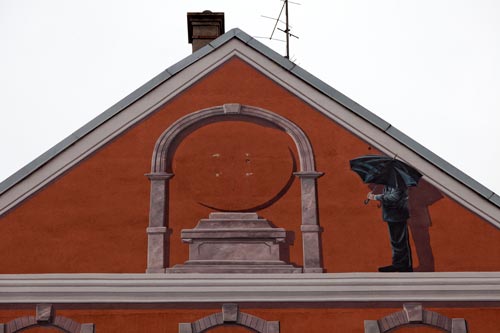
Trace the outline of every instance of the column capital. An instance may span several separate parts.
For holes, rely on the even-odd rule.
[[[174,174],[172,173],[168,173],[161,172],[157,173],[148,173],[144,175],[149,178],[151,180],[168,180],[174,176]]]
[[[294,172],[293,174],[298,177],[301,178],[309,178],[316,179],[324,175],[324,173],[323,172],[311,171],[301,171],[299,172]]]

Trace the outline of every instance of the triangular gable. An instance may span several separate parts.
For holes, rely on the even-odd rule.
[[[424,175],[427,181],[441,190],[455,200],[500,229],[500,197],[407,136],[385,121],[304,70],[238,29],[233,29],[196,52],[167,69],[26,166],[0,184],[0,215],[5,213],[124,131],[152,113],[161,105],[170,100],[204,76],[232,57],[237,56],[297,96],[323,114],[338,123],[382,152],[390,156],[395,156],[417,167]]]

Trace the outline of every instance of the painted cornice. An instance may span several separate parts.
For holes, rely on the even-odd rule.
[[[500,302],[500,272],[477,272],[471,273],[352,273],[308,274],[121,274],[56,274],[0,275],[0,303],[71,303],[75,304],[92,303],[180,303],[203,302],[368,302],[406,302],[410,301],[427,302]]]

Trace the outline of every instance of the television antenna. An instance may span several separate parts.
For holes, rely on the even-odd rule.
[[[291,26],[289,24],[289,6],[288,8],[289,3],[297,5],[301,5],[298,3],[286,0],[280,0],[283,1],[283,5],[277,18],[274,18],[262,15],[262,17],[274,20],[275,22],[273,29],[269,38],[270,40],[274,40],[281,41],[286,43],[286,53],[285,58],[290,59],[290,37],[299,38],[299,37],[291,33],[290,30]],[[277,39],[273,38],[274,34],[278,30],[284,32],[286,37],[286,40]],[[285,24],[285,30],[278,27],[279,22]],[[285,11],[285,21],[282,20],[283,11]],[[263,37],[256,37],[259,38],[265,38]]]

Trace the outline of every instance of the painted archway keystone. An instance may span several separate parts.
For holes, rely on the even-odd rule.
[[[293,173],[300,179],[301,185],[302,220],[301,227],[303,242],[303,271],[309,273],[320,273],[324,271],[321,265],[320,236],[321,230],[318,221],[318,207],[317,202],[316,179],[324,174],[315,170],[314,155],[311,144],[305,133],[293,122],[275,113],[260,108],[238,104],[226,104],[191,113],[179,119],[174,123],[158,138],[152,156],[151,173],[146,174],[151,183],[149,225],[147,229],[148,239],[148,254],[147,273],[156,273],[165,272],[167,265],[165,255],[168,244],[167,233],[168,218],[167,203],[169,181],[174,175],[172,171],[172,157],[177,146],[185,136],[203,126],[215,122],[231,120],[245,121],[274,127],[287,133],[294,141],[299,156],[300,172]]]
[[[61,316],[56,316],[54,308],[51,304],[36,304],[36,312],[35,316],[30,316],[20,317],[4,324],[0,324],[0,333],[15,333],[23,331],[33,327],[52,327],[67,333],[95,333],[95,325],[91,323],[81,324],[69,318]]]
[[[231,304],[223,304],[222,308],[222,312],[216,313],[202,318],[192,323],[179,323],[179,333],[199,333],[206,332],[218,326],[225,325],[236,325],[245,327],[255,332],[262,333],[279,333],[280,331],[279,321],[267,321],[258,317],[245,313],[239,311],[238,305],[230,303]]]
[[[365,333],[384,333],[403,326],[419,324],[434,327],[450,333],[467,333],[468,331],[465,319],[461,318],[450,318],[435,312],[423,309],[422,305],[419,303],[408,303],[403,305],[403,310],[395,312],[378,320],[365,320],[364,324],[365,328]]]

